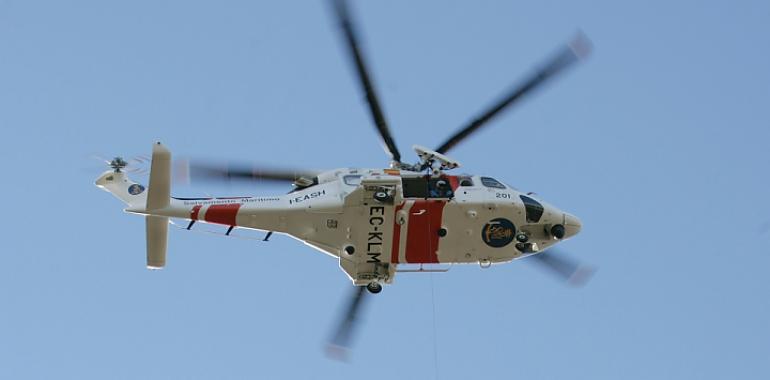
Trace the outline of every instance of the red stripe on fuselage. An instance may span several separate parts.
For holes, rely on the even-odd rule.
[[[458,176],[445,176],[449,182],[452,191],[456,191],[459,186]]]
[[[236,226],[236,216],[241,204],[227,204],[223,205],[210,205],[205,214],[205,220],[208,222],[222,224],[232,226]]]
[[[439,240],[438,232],[442,225],[442,219],[443,211],[446,201],[440,200],[416,200],[410,211],[406,249],[406,261],[409,263],[438,263],[437,251]]]
[[[192,208],[191,213],[191,219],[194,220],[198,220],[200,209],[201,211],[202,206],[200,205],[196,205]]]
[[[402,226],[398,222],[398,212],[404,207],[405,203],[403,203],[395,208],[394,217],[394,224],[392,244],[391,263],[398,263],[399,261],[400,235]]]

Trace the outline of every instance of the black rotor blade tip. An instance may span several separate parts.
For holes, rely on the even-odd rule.
[[[579,287],[585,285],[595,272],[594,268],[582,265],[563,256],[550,252],[544,252],[532,256],[534,262],[541,264],[541,267],[545,269],[562,280],[567,284],[575,287]]]
[[[342,361],[346,360],[350,349],[350,345],[358,320],[357,316],[362,306],[366,291],[365,287],[359,285],[352,293],[347,307],[345,310],[344,318],[342,319],[333,336],[326,347],[326,352],[327,356],[333,359]]]
[[[376,89],[371,79],[371,75],[367,67],[366,60],[362,51],[359,46],[359,39],[355,28],[354,21],[349,11],[347,1],[341,0],[334,0],[333,4],[338,21],[341,25],[343,41],[348,49],[349,58],[353,63],[361,88],[363,91],[370,110],[370,115],[374,124],[387,148],[393,160],[400,163],[401,156],[389,129],[388,124],[378,98]]]
[[[500,98],[489,106],[477,116],[447,139],[436,151],[443,154],[448,151],[467,138],[507,109],[509,109],[547,82],[574,63],[588,55],[591,50],[591,43],[581,32],[566,45],[561,48],[533,73],[527,76],[524,81],[506,91]]]

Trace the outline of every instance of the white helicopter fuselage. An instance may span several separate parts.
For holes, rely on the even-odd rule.
[[[275,232],[293,237],[333,257],[356,286],[340,325],[330,342],[333,356],[348,347],[364,294],[382,292],[382,284],[392,283],[397,272],[422,272],[445,271],[448,265],[477,263],[484,267],[534,255],[531,259],[569,283],[577,285],[584,283],[592,271],[546,249],[577,234],[581,228],[581,222],[575,217],[489,177],[473,175],[450,175],[446,173],[460,167],[459,163],[447,155],[449,151],[589,53],[592,44],[580,33],[518,84],[508,89],[433,149],[413,145],[419,161],[413,164],[404,161],[389,126],[358,39],[354,19],[345,0],[330,0],[345,45],[373,124],[389,156],[390,169],[337,169],[321,173],[250,165],[241,167],[186,163],[188,178],[283,181],[296,187],[287,195],[220,198],[175,198],[171,196],[171,153],[157,141],[153,146],[149,183],[146,187],[127,178],[125,171],[130,163],[119,157],[107,162],[113,170],[103,173],[95,183],[127,204],[126,212],[144,215],[146,220],[147,268],[165,268],[169,224],[172,218],[187,220],[187,229],[197,229],[196,222],[220,225],[226,236],[237,228],[266,231],[265,241]]]
[[[229,229],[240,228],[277,232],[291,236],[338,259],[340,266],[356,285],[365,285],[372,282],[391,283],[399,264],[434,264],[479,263],[483,266],[505,262],[537,253],[557,242],[578,234],[581,226],[577,218],[489,177],[466,175],[432,175],[393,169],[337,169],[320,174],[313,185],[283,195],[267,196],[216,198],[171,198],[162,208],[148,209],[145,188],[129,180],[123,172],[107,171],[97,181],[97,185],[129,203],[128,212],[163,218],[177,218],[222,225]],[[154,258],[150,241],[152,232],[148,218],[148,266],[161,267],[165,265],[165,235],[161,236],[163,245],[162,259]],[[154,178],[151,172],[149,193],[153,184],[163,182]],[[554,231],[555,226],[561,226],[563,232]]]

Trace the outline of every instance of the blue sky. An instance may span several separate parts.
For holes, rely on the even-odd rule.
[[[492,175],[582,218],[584,231],[562,248],[599,270],[584,289],[567,288],[525,261],[493,267],[459,266],[442,275],[404,275],[369,302],[350,363],[329,362],[321,351],[351,285],[332,259],[284,236],[265,243],[171,230],[168,268],[158,273],[144,270],[144,224],[141,218],[121,213],[121,203],[91,185],[102,170],[88,155],[146,155],[157,138],[178,155],[321,168],[348,166],[377,167],[387,164],[324,1],[224,2],[158,1],[111,2],[89,1],[56,2],[0,0],[0,160],[6,179],[0,285],[0,378],[154,379],[241,378],[431,378],[762,379],[770,377],[770,280],[770,201],[767,196],[770,130],[770,4],[762,1],[524,2],[496,1],[358,1],[355,5],[375,81],[397,142],[406,158],[412,144],[434,146],[581,29],[594,41],[594,55],[451,152],[467,172]],[[214,189],[215,195],[284,192],[280,187],[249,189]],[[176,188],[178,195],[200,195],[201,189]]]

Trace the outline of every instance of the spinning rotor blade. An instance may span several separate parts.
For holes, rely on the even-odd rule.
[[[443,154],[452,148],[495,117],[502,111],[530,93],[551,78],[555,76],[563,70],[590,53],[590,42],[584,35],[580,34],[558,52],[550,61],[522,83],[511,91],[505,94],[503,98],[488,109],[482,113],[467,126],[461,129],[441,145],[436,151]]]
[[[352,19],[350,15],[348,5],[346,0],[332,0],[336,15],[341,26],[350,57],[355,65],[357,74],[366,96],[374,123],[394,161],[401,163],[401,157],[397,147],[393,139],[386,120],[377,97],[375,89],[370,77],[363,55],[359,47],[358,39],[355,32],[355,27]]]
[[[144,155],[139,155],[127,158],[124,158],[119,156],[111,158],[106,158],[105,156],[98,154],[91,154],[89,158],[100,162],[109,167],[115,168],[113,165],[119,160],[123,161],[119,168],[126,173],[141,175],[149,174],[150,158]],[[93,170],[89,169],[87,170],[91,171]]]
[[[346,310],[344,319],[341,322],[327,346],[327,355],[335,359],[342,360],[346,359],[347,353],[350,347],[351,340],[356,326],[358,313],[363,304],[367,292],[365,286],[358,286],[351,294],[350,302]]]
[[[550,250],[531,256],[531,261],[542,265],[540,266],[563,280],[568,284],[577,287],[585,285],[593,274],[594,269],[580,264],[551,249]]]
[[[188,162],[186,169],[191,182],[204,181],[219,181],[242,180],[258,181],[285,182],[293,183],[301,185],[302,181],[312,181],[317,173],[306,170],[295,170],[261,167],[245,165],[229,164],[218,165],[214,164],[206,164],[194,162]]]

